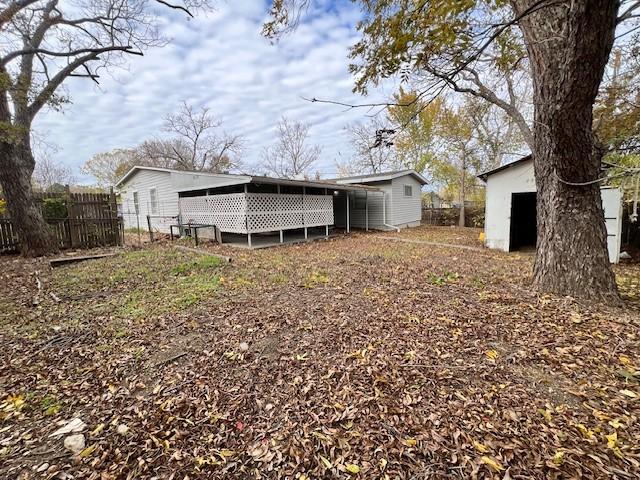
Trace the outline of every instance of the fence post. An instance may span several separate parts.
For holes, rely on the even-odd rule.
[[[155,241],[154,240],[152,227],[151,223],[151,219],[150,215],[148,215],[146,216],[147,220],[147,224],[149,233],[150,241],[151,242]]]
[[[69,185],[65,185],[65,190],[67,201],[67,217],[69,229],[69,242],[71,248],[75,248],[79,243],[79,238],[76,220],[77,216],[76,207],[73,200]]]
[[[109,194],[109,224],[113,242],[118,245],[122,245],[120,232],[116,198],[113,187],[110,187]]]

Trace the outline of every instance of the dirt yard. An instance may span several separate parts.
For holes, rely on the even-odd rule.
[[[480,247],[477,230],[445,227],[424,227],[397,234],[365,233],[309,244],[254,251],[207,247],[234,258],[230,265],[206,256],[179,251],[167,243],[124,252],[117,256],[49,270],[47,261],[0,257],[0,478],[113,479],[163,478],[287,479],[352,478],[375,479],[464,478],[536,479],[549,478],[636,479],[640,470],[640,270],[640,264],[615,267],[628,307],[614,309],[531,292],[529,287],[532,256],[437,246],[422,241]],[[381,239],[379,235],[412,239],[411,244]],[[75,419],[66,433],[51,435]]]

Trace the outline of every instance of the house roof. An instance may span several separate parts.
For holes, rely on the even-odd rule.
[[[239,174],[232,174],[214,173],[194,171],[178,170],[158,167],[134,166],[115,184],[115,188],[122,184],[136,172],[140,170],[147,170],[165,172],[173,174],[198,175],[207,177],[222,178],[229,180],[224,185],[230,185],[254,183],[271,184],[275,184],[316,188],[326,188],[334,190],[361,190],[378,191],[379,189],[370,186],[353,184],[345,185],[341,185],[332,181],[320,180],[312,180],[314,181],[277,178],[262,176]],[[209,188],[219,187],[220,183],[212,183],[211,185],[203,184],[195,186],[184,186],[177,189],[177,191],[182,192],[196,190],[203,190]]]
[[[131,168],[122,178],[115,183],[114,187],[117,187],[128,179],[136,172],[140,170],[146,170],[164,172],[170,173],[189,174],[196,174],[204,176],[224,177],[228,177],[233,178],[239,175],[231,174],[214,173],[197,171],[180,170],[158,167],[146,166],[142,166],[136,165]]]
[[[482,173],[476,176],[486,182],[488,177],[502,171],[530,161],[533,159],[532,155],[528,155],[519,159],[507,164],[503,165],[491,170]]]
[[[413,169],[404,169],[406,170],[401,170],[371,174],[367,174],[347,177],[343,177],[332,179],[333,182],[340,183],[347,183],[352,184],[391,180],[397,178],[408,175],[412,176],[424,186],[428,183],[425,177]]]

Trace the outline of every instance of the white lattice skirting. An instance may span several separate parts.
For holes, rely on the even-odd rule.
[[[307,195],[244,193],[180,198],[180,211],[182,223],[195,223],[216,225],[222,232],[243,233],[243,234],[293,229],[318,226],[333,225],[334,221],[333,210],[333,197],[329,195]]]

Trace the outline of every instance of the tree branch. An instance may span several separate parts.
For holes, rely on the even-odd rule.
[[[47,84],[40,92],[29,106],[27,111],[31,120],[35,115],[46,103],[51,97],[55,91],[62,83],[68,77],[78,68],[88,62],[98,59],[100,54],[113,51],[120,51],[140,55],[143,53],[129,50],[131,47],[125,47],[111,46],[98,49],[85,49],[89,51],[86,55],[78,57],[73,61],[59,71]]]

